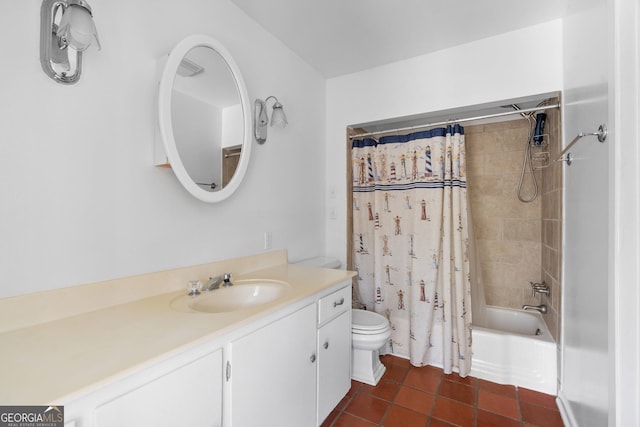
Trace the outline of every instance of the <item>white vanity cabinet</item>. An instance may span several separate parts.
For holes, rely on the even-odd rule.
[[[314,303],[269,324],[249,334],[230,343],[227,353],[228,393],[229,399],[225,425],[235,427],[288,427],[313,426],[316,420],[316,374],[317,370],[316,337],[316,304]]]
[[[218,427],[222,426],[222,349],[202,356],[117,397],[100,405],[95,409],[93,425],[97,427],[158,426],[172,427],[187,426]]]
[[[316,425],[320,425],[346,394],[351,386],[350,374],[351,360],[351,286],[347,286],[321,299],[318,304],[318,329],[317,334],[318,356],[317,387],[318,400]]]
[[[65,414],[68,427],[134,427],[143,426],[180,427],[184,426],[205,427],[303,427],[320,425],[350,389],[351,325],[351,282],[345,282],[328,295],[313,294],[291,305],[239,325],[226,333],[179,352],[159,362],[146,365],[114,381],[65,403]]]
[[[351,360],[351,282],[345,282],[342,288],[305,307],[231,342],[225,350],[226,366],[228,375],[226,395],[230,397],[225,404],[225,426],[230,427],[294,427],[320,425],[345,395],[351,386],[350,374]]]

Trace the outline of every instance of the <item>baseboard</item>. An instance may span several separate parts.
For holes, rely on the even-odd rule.
[[[561,390],[559,390],[556,400],[557,405],[565,427],[578,427],[578,424],[572,411],[570,404],[568,400]]]

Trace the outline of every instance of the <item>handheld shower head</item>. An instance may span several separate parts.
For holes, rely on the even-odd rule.
[[[544,128],[546,120],[546,113],[538,113],[536,117],[535,131],[533,136],[534,146],[538,146],[542,145],[543,139]]]

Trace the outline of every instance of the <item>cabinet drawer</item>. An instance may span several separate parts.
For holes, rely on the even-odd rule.
[[[351,286],[347,286],[319,300],[318,319],[318,324],[322,324],[344,312],[351,309]]]

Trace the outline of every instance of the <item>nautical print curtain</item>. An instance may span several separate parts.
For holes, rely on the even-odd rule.
[[[352,145],[353,187],[354,258],[358,276],[358,294],[362,304],[388,318],[392,328],[391,353],[409,358],[414,366],[432,365],[442,367],[447,374],[456,369],[463,377],[469,373],[471,361],[471,303],[468,246],[465,147],[463,127],[456,125],[403,135],[385,136],[376,141],[372,139],[354,140]]]

